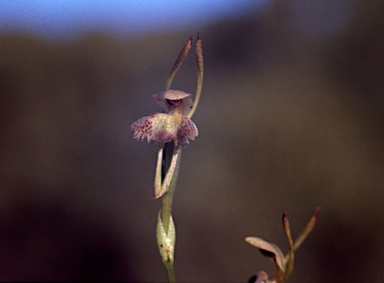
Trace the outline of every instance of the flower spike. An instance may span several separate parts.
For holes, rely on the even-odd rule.
[[[180,165],[182,148],[188,144],[190,140],[194,140],[198,135],[198,130],[191,118],[196,109],[201,93],[203,77],[203,60],[201,38],[200,32],[198,33],[195,48],[198,72],[196,95],[194,103],[190,94],[183,91],[170,89],[174,76],[182,64],[189,52],[192,46],[192,36],[187,40],[172,68],[166,81],[165,91],[160,92],[153,95],[154,100],[157,102],[165,109],[166,113],[157,113],[140,118],[131,125],[131,131],[135,139],[147,139],[149,143],[158,142],[159,144],[154,182],[154,192],[156,200],[162,196],[162,208],[159,213],[158,222],[156,233],[159,250],[167,274],[168,282],[175,282],[173,267],[175,243],[176,238],[175,229],[171,214],[173,198]]]

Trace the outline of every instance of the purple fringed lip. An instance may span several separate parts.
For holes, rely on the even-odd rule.
[[[177,114],[172,115],[164,113],[157,113],[152,115],[143,117],[139,119],[131,125],[131,130],[134,134],[134,138],[139,139],[146,139],[150,142],[169,142],[174,141],[175,145],[180,145],[184,146],[189,144],[189,140],[194,140],[197,135],[198,137],[198,130],[196,126],[192,120],[185,116]]]

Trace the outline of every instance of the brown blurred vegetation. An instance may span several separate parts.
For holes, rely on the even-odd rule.
[[[247,236],[260,236],[286,249],[281,223],[282,210],[288,211],[295,237],[316,207],[322,207],[319,221],[313,233],[298,251],[292,282],[355,282],[364,280],[379,282],[384,276],[384,220],[382,216],[384,179],[384,96],[384,19],[380,14],[384,7],[379,1],[353,2],[352,21],[342,33],[312,39],[295,28],[293,7],[282,0],[260,14],[251,13],[239,19],[220,22],[202,29],[206,71],[201,103],[194,118],[201,135],[185,149],[174,207],[174,216],[177,227],[176,278],[183,282],[246,282],[250,276],[262,269],[271,272],[273,266],[243,240]],[[153,199],[153,179],[157,146],[132,140],[130,124],[141,116],[161,110],[151,98],[151,94],[163,90],[167,74],[186,38],[198,31],[192,26],[188,31],[177,34],[155,34],[135,39],[115,38],[105,34],[93,33],[76,40],[63,43],[48,42],[22,34],[3,34],[0,39],[1,190],[0,207],[0,280],[110,280],[152,282],[165,281],[165,275],[157,250],[154,233],[160,202]],[[174,88],[194,93],[196,79],[194,58],[190,55],[175,79]]]

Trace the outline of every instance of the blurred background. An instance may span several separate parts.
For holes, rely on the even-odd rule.
[[[176,261],[176,279],[181,282],[245,282],[260,269],[273,274],[272,264],[243,239],[247,236],[258,236],[278,244],[286,253],[287,249],[281,223],[282,211],[288,211],[293,235],[297,236],[317,206],[322,206],[320,217],[313,232],[297,253],[292,282],[382,282],[384,275],[384,219],[382,215],[384,179],[384,39],[383,1],[334,0],[330,1],[301,0],[229,1],[21,1],[0,1],[0,176],[1,186],[0,209],[0,281],[112,280],[138,282],[164,282],[166,278],[155,241],[155,224],[161,201],[152,199],[157,146],[133,140],[129,125],[140,117],[162,111],[150,95],[163,90],[168,73],[187,38],[202,32],[205,61],[205,74],[202,99],[193,119],[199,129],[199,137],[184,149],[173,212],[177,230]],[[194,93],[196,82],[195,55],[190,53],[171,87]]]

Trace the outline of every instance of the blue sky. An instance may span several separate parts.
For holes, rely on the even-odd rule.
[[[0,0],[0,33],[16,30],[20,30],[37,34],[41,36],[58,38],[78,35],[87,30],[103,30],[124,36],[164,29],[178,29],[190,26],[200,26],[224,17],[230,17],[251,9],[261,8],[267,5],[272,0],[125,0],[39,0]]]

